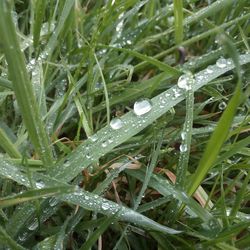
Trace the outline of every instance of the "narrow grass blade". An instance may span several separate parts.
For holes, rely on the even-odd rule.
[[[193,89],[194,81],[193,76],[191,72],[189,72],[182,76],[186,79],[188,86],[187,92],[186,95],[186,116],[182,132],[181,131],[182,143],[180,146],[180,155],[178,164],[177,168],[176,179],[176,186],[180,188],[181,190],[185,190],[188,167],[189,157],[190,153],[192,133],[193,124],[193,120],[194,98],[194,94]]]
[[[2,149],[6,151],[7,154],[11,157],[16,158],[20,158],[22,157],[20,153],[16,147],[11,141],[6,134],[2,128],[0,128],[0,137],[1,145],[0,145]]]
[[[115,50],[121,51],[136,57],[146,62],[155,66],[160,70],[165,72],[171,75],[177,76],[181,74],[181,71],[162,62],[158,60],[153,57],[147,56],[136,51],[123,48],[119,48],[112,46],[99,45],[100,47],[105,48],[109,48]]]
[[[94,232],[88,240],[84,243],[80,249],[81,250],[87,250],[91,249],[91,248],[102,234],[103,234],[110,224],[113,223],[116,219],[117,218],[117,214],[112,215],[114,216],[108,217],[106,218]]]
[[[24,192],[23,193],[10,196],[2,198],[0,198],[0,208],[3,208],[25,202],[47,197],[59,195],[65,193],[70,193],[75,191],[75,187],[69,186],[57,186],[59,187],[45,188],[36,190],[32,190]]]
[[[37,103],[35,99],[34,91],[27,72],[25,65],[24,55],[21,51],[14,25],[11,17],[9,3],[6,1],[0,1],[0,36],[2,37],[1,44],[3,46],[6,59],[8,63],[8,67],[10,76],[12,80],[13,87],[24,121],[24,122],[29,134],[29,136],[36,150],[47,167],[52,166],[52,155],[45,129],[39,113]]]
[[[45,12],[47,4],[47,0],[36,0],[34,4],[34,17],[33,34],[33,45],[36,51],[37,49],[39,44],[40,34],[42,26],[42,24],[44,17]]]
[[[183,4],[182,0],[174,0],[174,13],[175,23],[174,21],[175,27],[175,41],[176,45],[180,44],[183,40]]]
[[[25,250],[25,248],[20,245],[11,238],[1,225],[0,226],[0,241],[2,246],[6,246],[7,247],[8,245],[9,249],[18,250]]]
[[[13,88],[11,81],[8,80],[2,77],[0,77],[0,86],[1,86],[8,89],[12,90]]]

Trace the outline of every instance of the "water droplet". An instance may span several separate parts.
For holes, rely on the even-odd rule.
[[[181,144],[179,150],[180,148],[180,152],[186,152],[187,150],[187,145],[185,144]]]
[[[227,60],[223,58],[219,58],[216,62],[216,65],[220,68],[225,68],[227,65]]]
[[[102,207],[103,210],[108,210],[109,209],[109,205],[107,203],[103,203],[101,207]]]
[[[38,180],[35,185],[36,185],[37,188],[40,189],[44,187],[45,187],[45,183],[41,180]]]
[[[52,207],[56,206],[59,202],[59,200],[53,197],[53,199],[52,197],[49,201],[49,205]]]
[[[220,110],[224,110],[227,106],[227,105],[224,101],[220,103],[218,107],[219,107]]]
[[[206,72],[209,74],[213,73],[213,68],[212,70],[213,66],[211,65],[210,65],[206,68]]]
[[[181,136],[182,140],[185,140],[186,139],[186,135],[187,135],[185,131],[183,131],[182,133],[181,131]]]
[[[70,165],[70,161],[69,160],[65,160],[64,162],[64,166],[67,167],[71,166]]]
[[[29,230],[34,231],[38,226],[38,221],[36,218],[28,227]]]
[[[93,142],[97,141],[98,138],[97,135],[92,135],[89,139]]]
[[[152,105],[150,100],[146,99],[141,99],[143,100],[136,101],[134,104],[134,113],[139,116],[143,115],[147,113],[152,109]]]
[[[105,140],[103,143],[102,141],[102,145],[101,143],[102,147],[105,147],[103,148],[107,147],[108,144]]]
[[[223,85],[221,84],[217,84],[216,86],[217,90],[222,91],[220,92],[224,91]]]
[[[118,118],[115,118],[111,120],[110,125],[112,129],[116,130],[122,128],[123,124],[122,120]]]
[[[87,159],[90,159],[91,157],[90,153],[87,153],[86,156]]]
[[[171,94],[167,93],[166,92],[165,97],[169,97],[170,95]]]
[[[188,83],[188,79],[186,75],[183,75],[179,77],[177,84],[179,88],[183,89],[187,89],[189,84]]]
[[[173,89],[174,94],[173,99],[174,99],[180,96],[181,94],[177,89]]]

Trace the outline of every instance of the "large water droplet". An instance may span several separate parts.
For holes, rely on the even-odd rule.
[[[143,115],[147,113],[152,109],[152,105],[150,100],[146,99],[141,99],[143,100],[136,101],[134,104],[134,113],[139,116]]]
[[[185,144],[181,144],[180,147],[180,152],[186,152],[187,150],[187,145]]]
[[[223,58],[219,58],[216,62],[216,65],[220,68],[225,68],[227,65],[227,60]]]
[[[115,118],[111,120],[110,125],[112,129],[116,130],[122,128],[123,124],[122,120],[118,118]]]
[[[189,72],[179,77],[177,84],[179,88],[187,90],[190,90],[192,86],[191,87],[192,81],[191,83],[192,77],[192,76],[191,72]]]

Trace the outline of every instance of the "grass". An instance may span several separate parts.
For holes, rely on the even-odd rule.
[[[0,158],[0,249],[248,249],[250,224],[249,215],[249,168],[250,164],[249,69],[249,7],[246,0],[199,1],[121,0],[96,1],[68,0],[55,1],[41,0],[32,1],[4,0],[0,2]],[[190,84],[187,88],[180,85],[184,75],[188,76]],[[135,110],[134,103],[143,101],[144,109]]]

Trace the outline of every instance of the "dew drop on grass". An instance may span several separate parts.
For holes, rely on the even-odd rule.
[[[102,207],[103,210],[108,210],[109,209],[109,205],[107,203],[103,203],[101,207]]]
[[[185,75],[180,76],[177,83],[178,87],[182,89],[189,90],[192,88],[192,83],[193,77],[191,72],[188,72],[184,74]]]
[[[53,197],[53,199],[52,197],[49,201],[49,205],[52,207],[56,206],[59,202],[59,200],[58,199]]]
[[[225,68],[227,65],[227,60],[223,58],[219,58],[216,62],[216,65],[220,68]]]
[[[213,69],[211,68],[214,68],[210,65],[206,68],[206,72],[209,74],[213,73]]]
[[[227,105],[224,101],[220,103],[218,107],[219,107],[220,110],[224,110],[227,106]]]
[[[135,102],[134,105],[134,112],[137,116],[141,116],[149,112],[152,108],[152,104],[150,100],[146,99],[142,99],[140,100]]]
[[[101,143],[103,144],[101,144],[103,148],[107,147],[107,142],[105,141],[103,142]]]
[[[180,148],[180,152],[186,152],[187,150],[187,145],[185,144],[181,144],[179,150]]]
[[[98,138],[96,135],[92,135],[90,138],[90,139],[92,142],[96,142]]]
[[[179,88],[183,89],[187,89],[188,87],[188,79],[186,75],[183,75],[179,77],[177,84]]]
[[[34,231],[38,226],[38,221],[36,218],[28,227],[29,230]]]
[[[41,180],[38,180],[35,184],[38,189],[40,189],[44,187],[45,187],[45,183]]]
[[[110,124],[111,128],[115,130],[119,129],[123,127],[123,123],[121,119],[117,118],[115,118],[111,120]]]
[[[182,131],[184,132],[181,132],[181,136],[182,140],[185,140],[186,138],[186,134],[187,136],[186,132]]]

